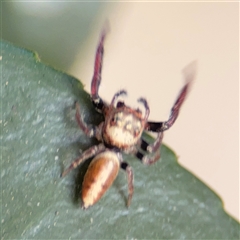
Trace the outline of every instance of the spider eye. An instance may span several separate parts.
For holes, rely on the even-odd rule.
[[[118,101],[116,107],[119,108],[124,106],[124,102],[120,101]]]

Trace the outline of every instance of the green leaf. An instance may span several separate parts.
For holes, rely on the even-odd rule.
[[[102,120],[102,116],[95,111],[91,103],[89,95],[83,90],[83,86],[79,81],[40,62],[36,55],[24,49],[17,48],[7,42],[2,42],[1,79],[1,184],[1,239],[151,239],[239,239],[239,223],[225,213],[221,201],[218,196],[194,176],[178,164],[175,153],[165,145],[161,147],[161,160],[151,166],[145,166],[131,156],[124,156],[125,160],[133,167],[135,176],[135,191],[130,209],[126,209],[127,185],[125,173],[121,171],[112,187],[97,204],[87,210],[81,210],[79,196],[81,182],[89,161],[70,173],[64,178],[60,178],[61,172],[84,150],[97,142],[93,139],[89,139],[78,127],[75,121],[74,101],[79,101],[86,123],[95,124]]]

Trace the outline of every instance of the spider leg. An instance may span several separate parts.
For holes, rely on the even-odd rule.
[[[105,146],[102,144],[98,144],[100,145],[94,146],[92,147],[83,152],[83,154],[78,158],[74,161],[72,163],[61,175],[61,177],[63,177],[69,173],[70,171],[74,169],[81,164],[81,163],[95,155],[101,152],[105,149]]]
[[[145,114],[144,121],[147,121],[148,118],[150,113],[150,110],[147,100],[143,98],[139,98],[138,101],[139,102],[143,104],[145,108]]]
[[[129,207],[131,203],[132,198],[134,190],[133,181],[134,177],[133,176],[133,171],[131,167],[128,163],[124,162],[121,162],[121,168],[125,171],[126,171],[128,183],[128,195],[127,206]]]
[[[163,135],[164,135],[163,132],[159,132],[157,135],[157,136],[155,140],[152,144],[148,144],[144,139],[141,139],[141,143],[140,148],[143,150],[148,152],[149,153],[153,153],[157,151],[160,147],[162,143]]]
[[[106,103],[100,98],[98,94],[99,86],[101,82],[101,78],[102,66],[104,51],[104,43],[105,37],[108,31],[108,27],[106,25],[101,34],[96,53],[95,57],[94,72],[91,85],[91,95],[92,101],[96,109],[101,113],[106,106]]]
[[[180,93],[171,110],[170,116],[168,120],[164,122],[147,122],[146,127],[145,125],[145,130],[150,131],[156,132],[160,132],[164,131],[168,129],[173,125],[177,118],[181,107],[189,91],[190,86],[192,82],[195,77],[196,73],[196,62],[193,62],[189,64],[183,71],[186,83],[180,92]]]
[[[145,140],[141,139],[141,141],[140,148],[145,151],[148,153],[146,154],[144,154],[139,151],[136,152],[135,156],[144,164],[149,165],[154,163],[160,159],[160,147],[162,142],[163,136],[163,132],[159,132],[161,133],[158,133],[157,137],[153,143],[152,144],[148,144]],[[153,155],[148,155],[151,153],[153,153]]]
[[[144,164],[149,165],[154,163],[160,159],[160,151],[156,151],[153,155],[145,155],[138,151],[135,156]]]
[[[97,126],[87,126],[86,124],[82,118],[80,112],[80,107],[78,102],[76,102],[76,115],[75,113],[76,120],[78,124],[78,125],[83,132],[88,136],[91,137],[95,137],[99,140],[101,140],[101,125],[96,127]]]
[[[146,127],[145,125],[145,130],[150,131],[156,132],[160,132],[164,131],[168,129],[173,125],[176,120],[178,116],[179,112],[181,106],[184,101],[188,91],[189,85],[189,83],[187,83],[183,88],[180,93],[179,97],[178,97],[171,110],[171,112],[170,116],[168,120],[164,122],[147,122]]]
[[[116,93],[114,95],[111,102],[110,107],[111,109],[114,108],[114,105],[116,101],[119,96],[124,95],[125,95],[126,97],[127,93],[125,90],[121,90]]]

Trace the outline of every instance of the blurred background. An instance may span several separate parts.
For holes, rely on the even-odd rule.
[[[197,60],[197,76],[187,100],[182,108],[180,116],[172,128],[165,133],[164,142],[175,151],[179,159],[179,163],[199,178],[211,188],[222,198],[226,211],[239,220],[239,105],[238,97],[239,93],[239,3],[229,2],[124,2],[56,2],[52,1],[38,2],[15,2],[1,2],[1,37],[22,47],[37,51],[44,62],[79,79],[85,84],[85,88],[89,92],[92,75],[95,52],[101,30],[107,19],[110,24],[110,32],[106,40],[102,80],[100,95],[109,102],[116,91],[123,88],[127,90],[129,95],[128,103],[136,107],[136,99],[142,96],[147,98],[151,107],[150,120],[161,121],[168,119],[170,110],[183,84],[182,69],[192,61]]]

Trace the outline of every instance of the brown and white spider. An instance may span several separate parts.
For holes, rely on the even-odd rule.
[[[145,164],[151,164],[157,161],[160,157],[160,148],[163,136],[163,132],[171,127],[177,118],[181,107],[185,99],[189,89],[190,84],[195,76],[195,71],[194,67],[187,67],[185,73],[185,78],[186,82],[171,110],[170,118],[164,122],[152,122],[147,120],[150,112],[147,100],[139,97],[138,102],[143,105],[145,110],[144,114],[138,109],[133,109],[125,105],[123,101],[117,100],[121,96],[126,95],[126,91],[122,90],[118,92],[114,95],[110,105],[106,103],[99,97],[98,92],[101,81],[102,62],[104,50],[104,42],[106,33],[105,29],[101,34],[95,57],[94,73],[91,85],[91,98],[96,110],[102,113],[104,117],[104,121],[97,126],[88,126],[81,117],[79,103],[76,104],[76,119],[79,126],[86,135],[90,137],[94,137],[101,143],[92,147],[87,150],[77,159],[62,173],[62,177],[64,176],[83,162],[91,157],[95,156],[91,162],[85,175],[82,186],[82,207],[85,209],[96,203],[111,186],[117,175],[120,167],[127,172],[128,188],[128,194],[127,207],[131,202],[134,188],[133,185],[133,172],[129,164],[123,161],[121,152],[135,155],[139,160]],[[151,145],[141,138],[143,131],[151,131],[157,133],[157,137]],[[142,154],[143,150],[148,154]]]

